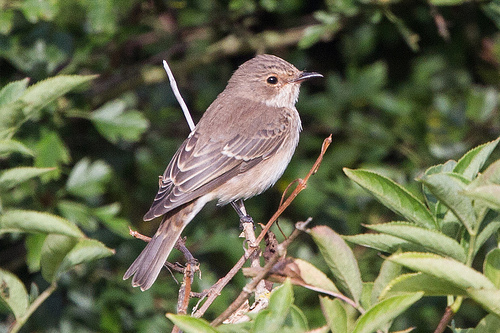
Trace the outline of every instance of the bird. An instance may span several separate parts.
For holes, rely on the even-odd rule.
[[[225,88],[206,110],[197,124],[173,156],[159,182],[159,188],[150,209],[143,217],[146,222],[163,216],[157,231],[123,276],[124,281],[133,276],[131,285],[145,291],[153,285],[170,253],[185,227],[209,201],[217,200],[217,205],[231,204],[242,220],[251,220],[245,209],[243,201],[261,193],[273,185],[285,171],[299,142],[299,134],[302,128],[300,117],[295,105],[298,99],[300,86],[303,81],[324,76],[318,73],[302,71],[283,59],[269,54],[261,54],[245,62],[236,69]]]

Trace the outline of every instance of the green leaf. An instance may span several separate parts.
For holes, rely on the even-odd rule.
[[[0,174],[0,188],[8,190],[13,188],[26,181],[40,176],[46,174],[55,170],[55,168],[47,168],[25,167],[19,167],[6,170]]]
[[[363,282],[363,286],[362,293],[360,300],[360,303],[362,307],[366,309],[372,306],[371,296],[373,289],[374,283],[372,282]]]
[[[60,274],[70,269],[74,266],[80,264],[97,260],[109,256],[114,255],[115,251],[107,247],[99,241],[91,239],[80,239],[78,242],[65,257],[60,266],[57,273]]]
[[[4,8],[0,13],[0,34],[7,35],[11,32],[13,24],[14,18],[14,10],[11,8]]]
[[[425,199],[430,211],[434,213],[434,216],[442,216],[446,213],[446,209],[441,209],[442,205],[438,205],[440,204],[436,197],[431,193],[425,185],[423,185],[422,188]],[[447,172],[452,172],[457,163],[455,160],[450,160],[445,163],[437,165],[430,167],[426,170],[424,174],[427,175],[442,173]]]
[[[487,277],[475,270],[455,260],[428,253],[412,253],[414,252],[391,255],[388,259],[415,271],[419,271],[443,280],[447,281],[455,286],[465,290],[468,288],[475,288],[494,289],[494,286]]]
[[[421,180],[437,198],[449,208],[467,229],[470,234],[475,234],[476,219],[471,199],[464,195],[463,193],[467,185],[459,175],[452,173],[443,173],[441,174],[425,175]]]
[[[290,316],[290,311],[294,301],[292,286],[290,279],[286,279],[284,283],[280,287],[273,290],[269,300],[269,305],[267,309],[260,311],[255,319],[253,330],[255,332],[275,332],[283,329],[289,322],[289,320],[298,320],[298,318],[294,318]],[[292,316],[303,316],[298,313],[296,313]]]
[[[342,303],[339,299],[332,299],[328,297],[320,297],[320,302],[322,311],[328,325],[332,333],[347,333],[347,316],[346,311]]]
[[[432,252],[445,256],[448,256],[462,262],[466,262],[466,255],[464,250],[460,244],[455,240],[437,231],[426,229],[404,222],[391,222],[372,225],[364,225],[369,229],[394,236],[417,244]]]
[[[10,272],[0,268],[0,297],[8,306],[12,311],[16,319],[18,319],[23,316],[28,308],[29,304],[29,300],[27,291],[24,285],[20,279],[15,275]]]
[[[47,234],[35,233],[33,234],[27,234],[25,241],[26,251],[27,249],[26,261],[28,268],[30,272],[36,272],[40,270],[40,263],[42,248]]]
[[[388,208],[420,226],[432,229],[436,229],[436,222],[430,212],[420,200],[400,185],[389,179],[373,172],[365,170],[353,170],[345,168],[342,170],[349,178],[370,192],[378,200]]]
[[[268,317],[267,322],[269,326],[267,326],[268,331],[276,331],[281,327],[285,320],[290,310],[291,305],[293,304],[294,300],[292,285],[290,279],[286,279],[284,283],[279,287],[274,289],[270,297],[269,302],[268,308],[271,312],[270,317]]]
[[[385,234],[365,233],[366,234],[361,234],[349,236],[342,236],[344,240],[363,246],[375,249],[384,252],[393,253],[400,249],[404,251],[424,251],[423,247],[413,243],[411,243],[398,237],[396,237]]]
[[[94,209],[94,213],[97,218],[111,231],[123,237],[128,238],[130,237],[129,230],[130,221],[126,219],[115,216],[120,212],[121,208],[120,203],[113,203],[108,205],[99,207]]]
[[[317,226],[316,227],[309,229],[308,232],[313,238],[330,269],[340,285],[352,296],[354,301],[358,303],[360,299],[362,291],[362,280],[357,262],[351,249],[340,236],[327,226]]]
[[[20,8],[27,20],[33,23],[37,23],[39,20],[50,21],[54,18],[58,10],[58,6],[59,2],[54,0],[24,0],[21,4]]]
[[[25,91],[29,82],[29,78],[24,78],[26,79],[11,82],[3,87],[0,91],[0,106],[8,104],[13,102],[20,98]]]
[[[490,223],[479,233],[478,237],[477,235],[475,250],[474,255],[474,257],[477,252],[492,235],[500,229],[500,222],[498,221],[494,221]]]
[[[374,304],[378,302],[379,297],[384,289],[396,278],[401,274],[402,270],[401,266],[393,262],[388,260],[384,260],[381,267],[378,275],[374,282],[371,295],[371,303]]]
[[[492,86],[488,87],[472,86],[468,93],[466,111],[467,118],[468,118],[476,122],[482,123],[490,119],[493,113],[498,105],[498,91]]]
[[[484,144],[474,148],[467,152],[458,162],[453,171],[454,172],[462,175],[468,179],[471,180],[476,177],[476,176],[481,169],[488,158],[497,145],[500,140],[500,137],[495,140]]]
[[[500,248],[495,248],[488,253],[484,262],[483,272],[486,277],[494,284],[496,288],[500,289]]]
[[[492,314],[489,314],[482,319],[476,327],[471,333],[498,333],[498,329],[500,326],[500,317],[497,316]]]
[[[464,0],[430,0],[430,2],[432,5],[439,6],[451,6],[463,4],[466,1]]]
[[[470,297],[479,304],[487,311],[496,315],[500,317],[500,289],[486,289],[468,288],[467,290],[469,297]]]
[[[92,261],[109,256],[114,255],[114,250],[108,248],[100,242],[96,240],[83,238],[79,240],[71,237],[51,234],[45,240],[42,250],[41,260],[42,276],[48,281],[53,281],[58,279],[60,275],[76,265]]]
[[[426,296],[436,296],[459,295],[466,295],[465,290],[454,286],[446,281],[442,280],[430,275],[422,273],[410,273],[408,274],[404,274],[393,279],[380,294],[380,298],[384,298],[391,296],[417,292],[424,292]]]
[[[91,114],[91,120],[99,132],[112,143],[116,143],[120,140],[135,142],[139,140],[141,136],[149,126],[148,120],[138,111],[125,111],[127,106],[125,102],[121,100],[116,100],[106,104]]]
[[[48,167],[58,167],[64,164],[68,164],[71,160],[70,154],[68,149],[60,137],[57,132],[42,129],[41,137],[36,144],[35,149],[35,167],[43,168]],[[55,172],[44,176],[43,180],[57,179],[60,174]]]
[[[493,184],[489,185],[479,186],[464,192],[468,197],[478,200],[480,200],[485,203],[488,207],[497,211],[500,211],[500,185]]]
[[[183,331],[187,333],[217,333],[218,331],[207,322],[207,321],[187,315],[178,315],[167,313],[166,316],[170,320]]]
[[[492,163],[475,179],[469,184],[468,189],[470,189],[483,185],[496,184],[500,184],[500,159]]]
[[[423,296],[422,292],[412,294],[390,297],[378,303],[366,311],[357,321],[354,329],[351,333],[371,333],[383,327],[403,312]]]
[[[51,282],[56,281],[59,277],[59,273],[58,275],[59,268],[65,257],[73,248],[77,242],[76,238],[55,234],[49,234],[46,238],[42,248],[41,259],[40,263],[42,275],[46,281]]]
[[[111,174],[112,170],[109,165],[103,161],[99,160],[92,163],[89,158],[82,158],[73,168],[68,178],[66,185],[68,192],[74,195],[85,198],[92,198],[103,194],[105,191],[107,183],[111,180]]]
[[[289,320],[289,324],[291,332],[305,332],[309,330],[308,324],[307,322],[307,318],[300,308],[299,308],[295,305],[293,304],[291,305],[287,320]]]
[[[84,237],[84,234],[79,229],[79,228],[69,221],[58,216],[47,213],[24,210],[7,210],[0,217],[0,233],[11,232],[19,232],[40,233],[57,234],[75,237]]]
[[[29,156],[33,156],[34,155],[33,151],[20,142],[13,140],[0,140],[0,156],[12,153],[18,153]]]
[[[63,217],[78,225],[86,230],[93,231],[97,230],[98,226],[97,220],[92,213],[92,208],[91,208],[84,204],[67,200],[60,200],[57,204],[57,208]]]
[[[26,107],[24,109],[24,114],[28,117],[35,112],[41,109],[53,101],[57,98],[62,96],[79,86],[92,80],[98,76],[95,75],[59,75],[39,82],[29,87],[21,98],[22,102],[26,103]]]

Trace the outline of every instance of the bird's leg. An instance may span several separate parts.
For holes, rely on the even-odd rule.
[[[242,229],[242,224],[245,223],[250,223],[254,224],[254,222],[251,216],[247,214],[244,204],[242,199],[239,199],[239,200],[231,202],[231,206],[234,208],[238,215],[240,219],[240,229]]]

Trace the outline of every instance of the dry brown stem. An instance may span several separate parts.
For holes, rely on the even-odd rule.
[[[265,226],[256,240],[256,244],[260,243],[275,221],[291,203],[300,192],[306,188],[307,182],[310,177],[317,172],[326,151],[332,141],[331,135],[323,141],[321,152],[313,166],[308,173],[303,179],[299,180],[297,186],[287,199],[278,208],[278,209]],[[246,261],[259,247],[252,247],[244,254],[227,274],[213,285],[208,292],[208,297],[204,304],[192,315],[195,317],[202,317],[205,312],[222,290],[243,266]]]

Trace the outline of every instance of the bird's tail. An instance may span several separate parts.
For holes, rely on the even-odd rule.
[[[125,273],[123,279],[125,280],[133,275],[132,284],[135,287],[140,286],[142,291],[149,289],[157,278],[169,254],[173,248],[185,227],[197,212],[193,212],[194,201],[192,203],[185,205],[165,214],[158,230],[144,249]]]

